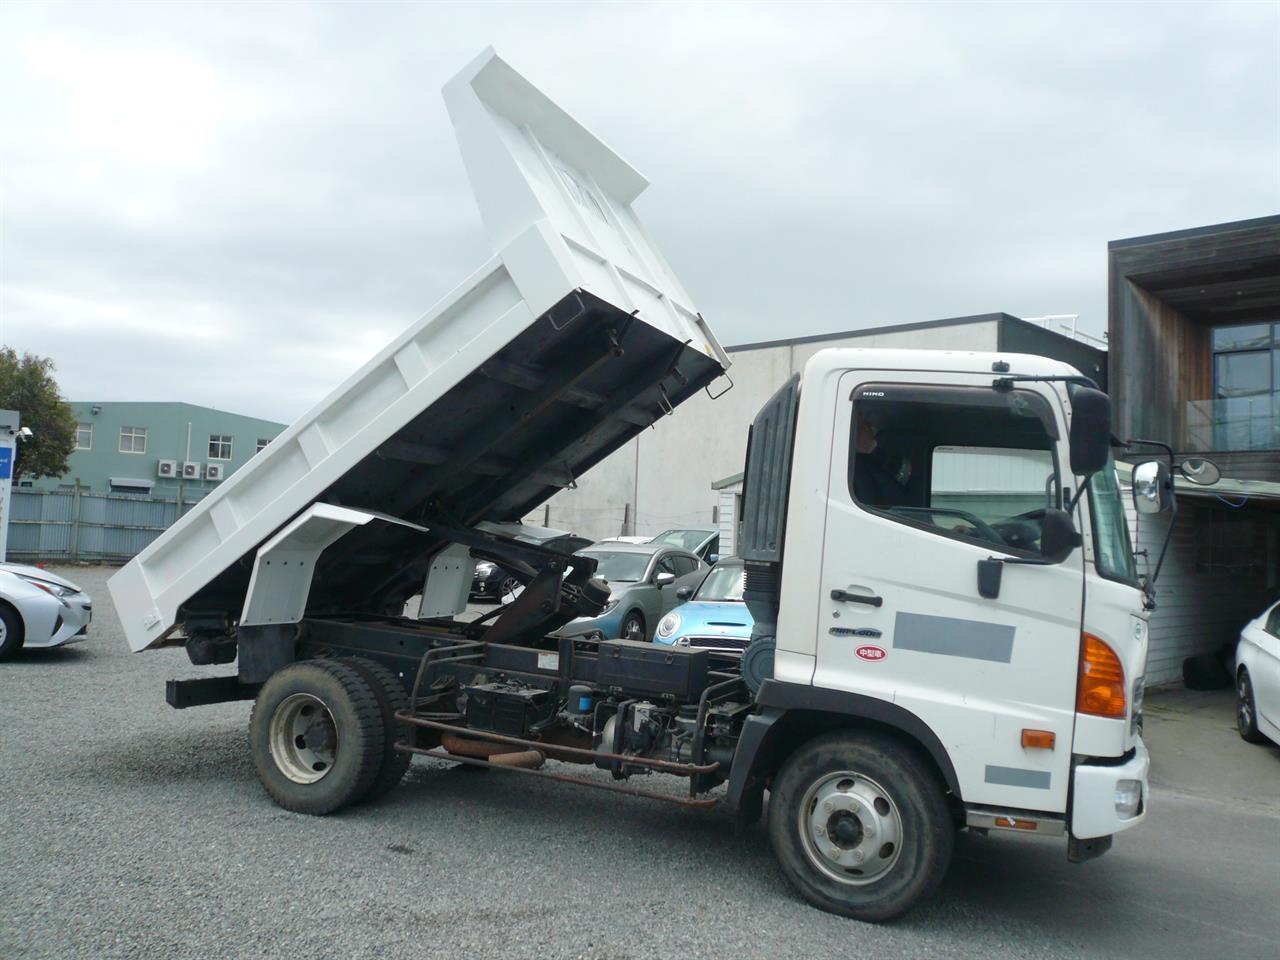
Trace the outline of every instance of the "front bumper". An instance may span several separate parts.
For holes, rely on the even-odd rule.
[[[52,647],[62,646],[87,639],[88,627],[92,618],[92,601],[87,595],[79,594],[64,601],[47,646]]]
[[[1074,766],[1070,831],[1077,839],[1089,839],[1109,836],[1136,826],[1145,819],[1148,802],[1149,755],[1140,736],[1131,756],[1116,765],[1081,761]],[[1140,791],[1135,812],[1131,814],[1118,808],[1117,797],[1131,787],[1133,782],[1137,782]]]

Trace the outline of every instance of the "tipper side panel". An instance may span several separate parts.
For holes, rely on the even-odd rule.
[[[434,514],[464,522],[521,517],[724,371],[728,359],[645,234],[629,205],[645,185],[644,178],[488,50],[445,88],[448,106],[491,241],[498,254],[175,524],[111,579],[109,586],[132,650],[162,644],[187,613],[234,618],[241,608],[256,547],[316,500],[383,512],[419,524]],[[409,554],[393,544],[365,543],[360,558],[334,550],[312,582],[311,606],[391,610],[420,584],[424,560],[420,544]]]

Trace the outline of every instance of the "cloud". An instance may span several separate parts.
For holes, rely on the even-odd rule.
[[[1105,328],[1105,243],[1109,239],[1274,213],[1280,205],[1280,10],[1263,4],[959,5],[494,4],[6,5],[0,14],[0,341],[55,357],[65,394],[80,399],[181,399],[287,421],[298,416],[489,255],[438,89],[488,43],[646,173],[654,185],[638,204],[649,228],[724,343],[983,312],[1080,313],[1085,330]]]

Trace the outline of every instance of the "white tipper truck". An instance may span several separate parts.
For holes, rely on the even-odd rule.
[[[376,799],[398,783],[415,753],[697,806],[723,803],[748,825],[767,811],[769,837],[786,880],[820,908],[871,922],[894,918],[928,896],[946,873],[958,829],[1011,830],[1057,838],[1076,862],[1099,855],[1146,816],[1148,757],[1139,732],[1148,621],[1111,458],[1110,401],[1067,364],[1025,355],[903,350],[822,350],[760,410],[749,435],[740,545],[755,633],[744,655],[557,634],[558,628],[609,603],[593,562],[478,528],[482,521],[517,521],[696,392],[721,390],[730,361],[631,209],[646,180],[490,50],[445,86],[444,96],[495,256],[112,577],[108,585],[132,651],[184,645],[193,664],[235,664],[235,674],[168,682],[172,707],[254,699],[249,742],[264,788],[285,809],[320,815]],[[476,560],[497,561],[527,584],[517,598],[477,621],[463,614]],[[640,772],[687,778],[688,796],[620,783]],[[956,473],[1024,478],[1010,483],[956,485]],[[613,775],[570,776],[573,763],[594,765]],[[1163,505],[1169,491],[1146,484],[1148,501]]]

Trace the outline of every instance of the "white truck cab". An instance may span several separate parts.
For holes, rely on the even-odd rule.
[[[1093,430],[1096,462],[1087,477],[1073,451],[1073,398],[1100,399],[1077,372],[1065,364],[1033,356],[909,350],[839,349],[818,352],[757,418],[747,465],[741,554],[747,559],[748,601],[759,626],[744,670],[758,686],[757,701],[784,713],[748,721],[764,728],[809,701],[898,731],[928,752],[951,797],[961,799],[967,825],[1069,836],[1073,860],[1105,851],[1114,834],[1140,823],[1145,814],[1148,759],[1139,732],[1148,621],[1107,445],[1110,430],[1091,422],[1076,427],[1077,451],[1085,445],[1081,430]],[[782,428],[794,416],[793,438]]]
[[[719,387],[730,361],[631,208],[646,183],[637,172],[489,50],[451,81],[445,95],[495,256],[112,577],[108,587],[134,652],[181,645],[195,665],[228,665],[224,675],[170,680],[165,697],[174,708],[253,699],[249,744],[262,786],[281,807],[318,816],[374,800],[397,785],[415,754],[694,806],[724,803],[746,824],[764,814],[783,876],[820,908],[873,922],[898,916],[932,892],[947,870],[956,829],[1017,830],[1064,838],[1072,860],[1090,859],[1145,816],[1147,763],[1139,728],[1149,595],[1137,578],[1110,452],[1109,401],[1072,368],[1039,357],[929,351],[830,350],[819,353],[760,410],[749,436],[740,549],[755,632],[744,655],[567,634],[567,623],[602,613],[611,592],[591,561],[502,532],[699,391]],[[478,561],[497,562],[526,585],[516,598],[476,621],[461,616]],[[1134,471],[1145,511],[1168,503],[1168,479],[1151,464]],[[688,781],[687,797],[624,784],[637,773],[673,775]],[[548,772],[546,764],[595,766],[592,777]]]

